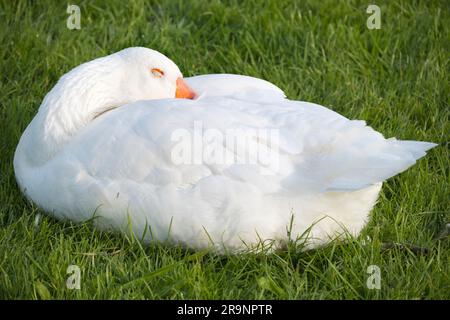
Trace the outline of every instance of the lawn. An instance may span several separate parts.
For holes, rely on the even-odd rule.
[[[376,1],[381,10],[381,29],[367,29],[367,6],[375,1],[148,1],[104,1],[72,1],[81,8],[81,30],[70,30],[66,27],[67,3],[56,1],[4,1],[0,2],[0,102],[0,298],[5,299],[184,299],[450,299],[450,246],[448,237],[438,238],[446,223],[450,223],[449,152],[449,45],[450,9],[448,1]],[[21,134],[36,112],[44,96],[64,73],[83,62],[131,46],[143,46],[159,50],[174,60],[186,76],[210,73],[231,73],[244,74],[269,80],[284,90],[290,99],[310,101],[329,107],[347,117],[364,120],[387,137],[435,142],[440,144],[413,167],[384,184],[380,198],[362,235],[345,243],[334,243],[322,249],[302,252],[294,245],[273,254],[217,255],[161,245],[142,246],[138,240],[95,230],[89,222],[82,225],[60,222],[46,215],[23,198],[16,184],[12,164],[13,154]],[[81,272],[81,288],[70,290],[66,285],[68,265],[77,265]],[[379,267],[381,278],[379,289],[367,287],[368,269],[372,264]],[[386,248],[390,243],[408,244],[403,247]],[[408,245],[422,247],[422,251]]]

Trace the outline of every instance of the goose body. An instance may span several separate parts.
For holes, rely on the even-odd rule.
[[[81,222],[96,216],[94,223],[101,229],[129,230],[146,241],[167,241],[198,249],[213,246],[217,251],[228,250],[237,251],[266,241],[281,245],[290,238],[306,237],[308,249],[324,244],[345,231],[357,235],[365,225],[378,196],[383,181],[407,169],[436,144],[432,143],[387,139],[361,121],[350,120],[329,109],[316,104],[286,99],[283,91],[267,81],[244,76],[221,74],[185,78],[183,82],[195,92],[195,99],[174,99],[175,82],[181,75],[177,67],[164,56],[146,48],[131,48],[80,66],[64,76],[46,97],[37,114],[22,136],[15,154],[14,165],[17,181],[24,194],[41,208],[58,218]],[[142,87],[142,77],[122,78],[132,66],[158,61],[165,69],[164,75],[172,84],[151,84],[148,95]],[[239,143],[244,140],[245,152],[239,152]],[[115,74],[103,77],[101,68]],[[167,94],[160,93],[163,86],[167,87]]]

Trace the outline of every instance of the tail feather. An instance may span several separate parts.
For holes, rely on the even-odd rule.
[[[427,151],[437,146],[437,144],[429,142],[418,141],[408,140],[395,140],[396,143],[409,152],[410,152],[413,157],[417,160],[421,158],[426,155],[426,151]],[[388,141],[390,140],[389,138]]]
[[[417,162],[416,161],[426,155],[426,151],[438,145],[437,144],[428,142],[416,141],[403,141],[392,138],[385,140],[384,145],[378,146],[374,146],[374,152],[370,154],[360,156],[356,156],[351,159],[347,165],[347,170],[343,170],[347,174],[339,175],[332,179],[326,188],[327,191],[350,190],[357,190],[379,182],[382,182],[406,170]]]
[[[294,191],[303,188],[320,191],[347,191],[358,190],[386,180],[404,171],[415,164],[417,160],[426,155],[426,151],[438,145],[430,142],[414,141],[404,141],[393,138],[387,139],[361,121],[337,121],[322,127],[320,134],[316,134],[306,141],[311,143],[306,145],[302,153],[294,174],[284,180],[284,186]]]

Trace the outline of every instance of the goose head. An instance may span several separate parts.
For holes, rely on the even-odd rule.
[[[41,164],[53,157],[56,153],[85,127],[107,112],[133,102],[143,100],[179,98],[193,99],[196,95],[185,83],[181,72],[176,64],[163,54],[151,49],[140,47],[132,47],[120,51],[113,54],[84,63],[65,74],[45,97],[35,117],[24,132],[18,147],[26,145],[38,145],[40,148],[32,148],[36,151],[27,158],[36,164]],[[35,154],[38,149],[40,154]]]
[[[178,67],[174,62],[160,52],[146,48],[140,47],[134,47],[125,49],[109,56],[106,60],[111,59],[111,65],[119,65],[120,69],[118,73],[119,92],[123,95],[123,99],[132,101],[171,98],[184,98],[193,99],[196,95],[187,85],[183,80],[183,76]],[[118,63],[113,61],[118,59]]]

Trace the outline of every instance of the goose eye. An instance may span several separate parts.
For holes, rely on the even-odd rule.
[[[154,76],[160,78],[164,76],[164,72],[160,69],[156,68],[152,68],[151,71]]]

